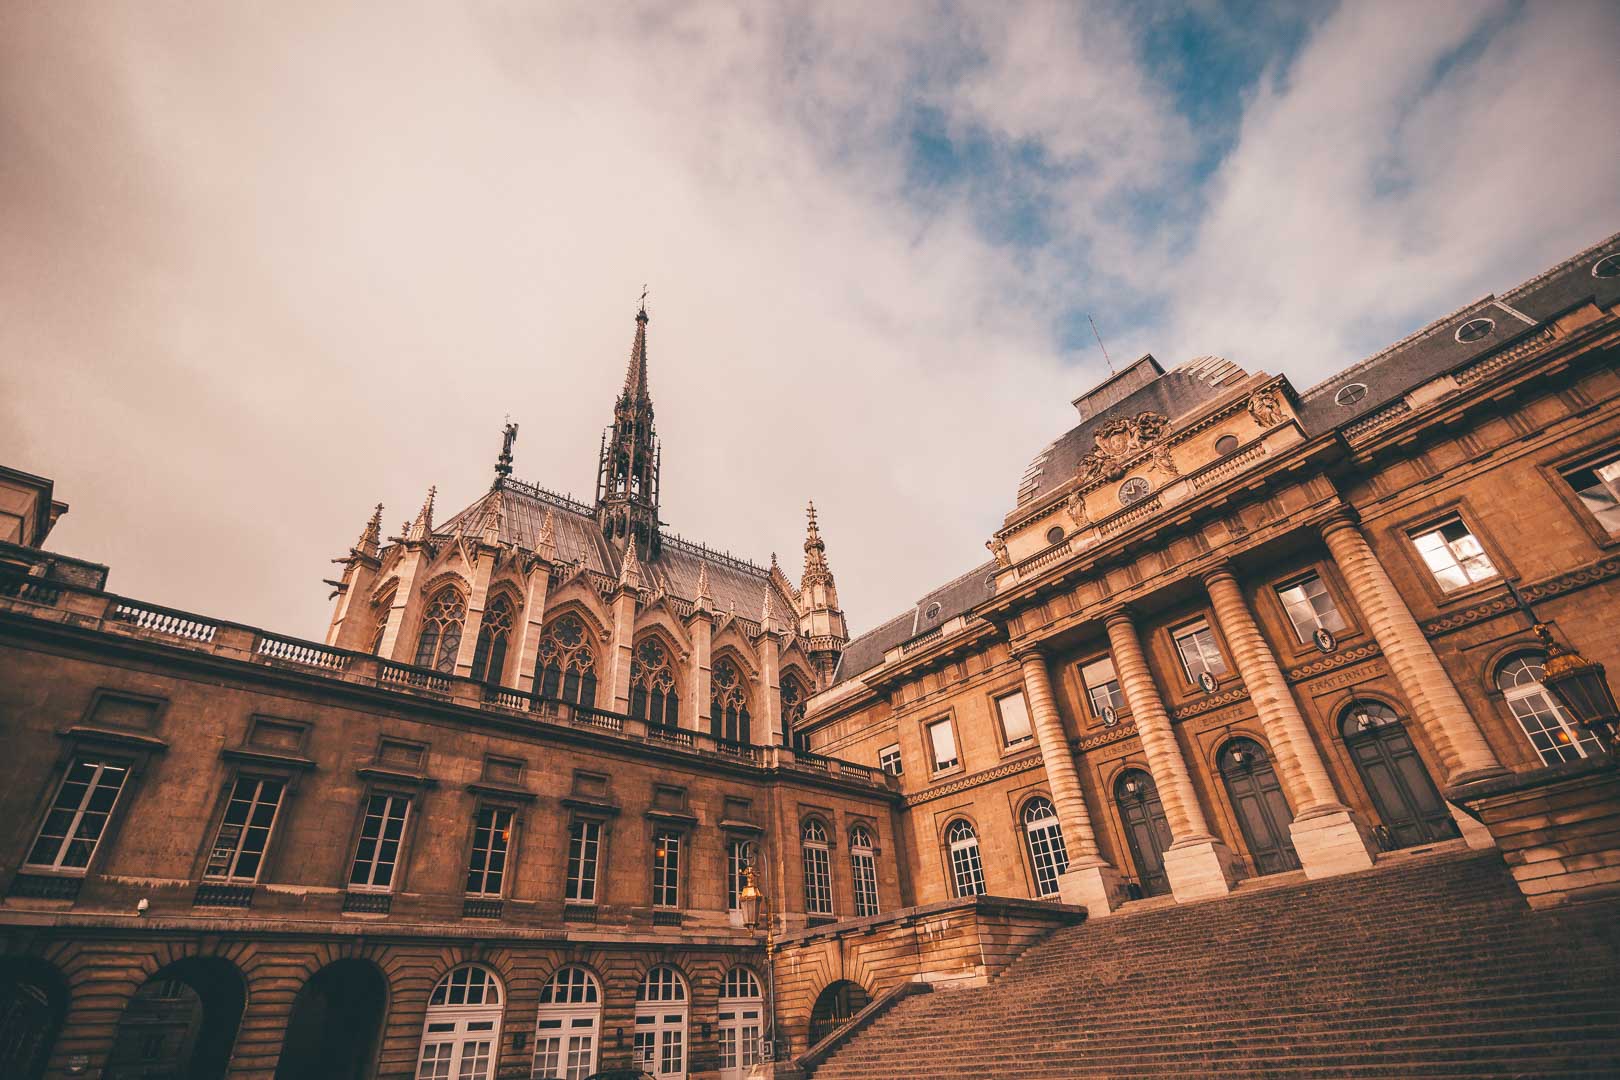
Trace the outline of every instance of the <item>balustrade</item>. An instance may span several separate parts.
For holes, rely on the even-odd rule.
[[[188,613],[146,605],[120,599],[116,602],[112,615],[113,620],[132,625],[140,629],[156,631],[199,642],[212,642],[218,629],[218,624]]]
[[[313,643],[274,635],[260,634],[255,652],[260,656],[343,672],[347,669],[350,657],[348,653]]]

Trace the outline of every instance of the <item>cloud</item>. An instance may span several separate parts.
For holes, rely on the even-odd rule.
[[[391,530],[436,482],[445,514],[488,485],[503,416],[519,421],[518,476],[586,497],[630,342],[635,296],[651,284],[651,379],[665,451],[664,516],[680,534],[795,568],[805,499],[815,498],[851,624],[870,627],[979,560],[1030,456],[1073,421],[1067,402],[1099,375],[1094,351],[1067,352],[1061,330],[1077,311],[1096,311],[1115,354],[1149,349],[1172,360],[1210,350],[1301,376],[1349,361],[1462,290],[1501,285],[1600,234],[1614,207],[1614,134],[1595,117],[1615,78],[1599,56],[1613,13],[1600,5],[1448,12],[1354,5],[1291,35],[1249,35],[1221,78],[1231,114],[1218,126],[1187,105],[1191,54],[1161,67],[1128,7],[1025,4],[998,9],[945,3],[884,4],[91,6],[16,6],[0,19],[0,356],[0,460],[55,477],[72,510],[52,538],[57,549],[112,563],[114,589],[159,602],[319,638],[329,611],[320,581],[380,499]],[[1550,126],[1570,170],[1536,170]]]

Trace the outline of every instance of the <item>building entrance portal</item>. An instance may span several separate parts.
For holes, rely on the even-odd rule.
[[[1387,848],[1403,848],[1455,837],[1460,833],[1398,715],[1388,706],[1376,701],[1355,701],[1345,708],[1341,720],[1341,732],[1382,823],[1378,831],[1381,844]]]
[[[223,1076],[228,1066],[246,1000],[243,982],[233,965],[219,958],[200,958],[180,961],[157,972],[138,989],[122,1013],[104,1074],[110,1080],[134,1080],[140,1078],[171,1080]]]
[[[38,1080],[43,1074],[67,1007],[68,990],[60,974],[49,963],[32,960],[0,960],[0,1075],[18,1080]]]
[[[1219,755],[1218,765],[1257,875],[1264,875],[1300,869],[1301,864],[1293,847],[1289,830],[1292,814],[1266,751],[1255,740],[1237,737],[1226,744]]]
[[[1115,784],[1115,794],[1143,896],[1163,895],[1170,892],[1169,880],[1164,868],[1163,852],[1173,843],[1171,832],[1153,779],[1146,771],[1131,769],[1122,773]]]
[[[295,1080],[317,1076],[332,1080],[367,1080],[374,1074],[378,1042],[387,1001],[387,986],[379,970],[366,960],[346,959],[332,963],[312,976],[296,997],[275,1074],[276,1080]]]

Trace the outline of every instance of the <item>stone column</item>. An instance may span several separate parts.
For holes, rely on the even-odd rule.
[[[479,549],[477,561],[473,570],[473,579],[465,610],[462,636],[458,647],[454,673],[461,678],[470,677],[489,587],[497,551],[490,548]]]
[[[397,583],[390,608],[386,616],[387,622],[377,655],[382,658],[407,663],[412,662],[415,642],[406,632],[406,622],[411,613],[417,578],[423,559],[423,552],[419,546],[408,546],[397,567]]]
[[[1222,565],[1204,576],[1219,628],[1225,638],[1269,742],[1279,778],[1295,809],[1290,829],[1293,844],[1308,877],[1317,878],[1372,867],[1374,845],[1366,829],[1338,799],[1329,774],[1273,652],[1264,639],[1231,568]]]
[[[784,746],[779,679],[779,632],[768,628],[758,640],[760,671],[758,679],[758,713],[756,721],[762,729],[760,733],[750,732],[752,744]],[[762,737],[767,732],[768,738]]]
[[[692,643],[688,686],[684,689],[681,716],[682,725],[690,729],[707,731],[711,704],[711,671],[713,616],[707,607],[699,606],[694,612],[687,624]]]
[[[1430,738],[1446,772],[1446,787],[1505,773],[1422,630],[1359,529],[1348,517],[1340,516],[1323,523],[1320,530],[1328,546],[1417,720]]]
[[[614,599],[612,610],[614,621],[609,662],[610,685],[612,693],[611,710],[623,714],[629,714],[631,693],[630,670],[633,657],[633,638],[639,591],[631,585],[621,584]]]
[[[1123,901],[1124,895],[1117,871],[1101,855],[1065,730],[1056,706],[1045,659],[1038,650],[1030,649],[1016,654],[1024,679],[1025,694],[1068,855],[1068,869],[1059,878],[1060,898],[1066,903],[1083,905],[1092,918],[1107,915]]]
[[[534,682],[538,648],[543,636],[544,620],[549,591],[550,567],[544,563],[539,563],[530,569],[526,586],[525,602],[518,634],[516,657],[515,685],[522,691],[537,694],[541,688]]]
[[[1173,844],[1165,854],[1165,869],[1177,902],[1226,894],[1235,879],[1236,862],[1228,848],[1212,835],[1194,789],[1169,716],[1156,687],[1129,611],[1120,608],[1105,617],[1114,663],[1126,701],[1129,706],[1172,834]]]

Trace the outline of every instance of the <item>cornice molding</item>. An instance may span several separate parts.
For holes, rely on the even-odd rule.
[[[1248,700],[1250,695],[1247,689],[1241,686],[1231,690],[1216,694],[1171,711],[1172,720],[1179,722],[1212,712],[1225,706]]]
[[[1129,739],[1137,734],[1137,728],[1134,722],[1123,724],[1088,737],[1081,738],[1074,744],[1080,752],[1084,752],[1096,749]]]
[[[1344,667],[1349,666],[1362,660],[1381,655],[1381,648],[1374,642],[1369,642],[1362,645],[1339,651],[1289,670],[1286,677],[1289,682],[1297,682]]]
[[[1579,568],[1534,584],[1520,586],[1520,593],[1530,602],[1549,600],[1569,594],[1587,586],[1620,576],[1620,555],[1611,555]],[[1422,629],[1426,636],[1437,636],[1517,609],[1512,597],[1503,593],[1482,600],[1458,612],[1424,623]]]
[[[909,808],[963,791],[982,784],[1043,767],[1044,758],[1037,754],[1029,757],[1006,762],[971,775],[962,777],[928,788],[905,797],[904,804]]]

